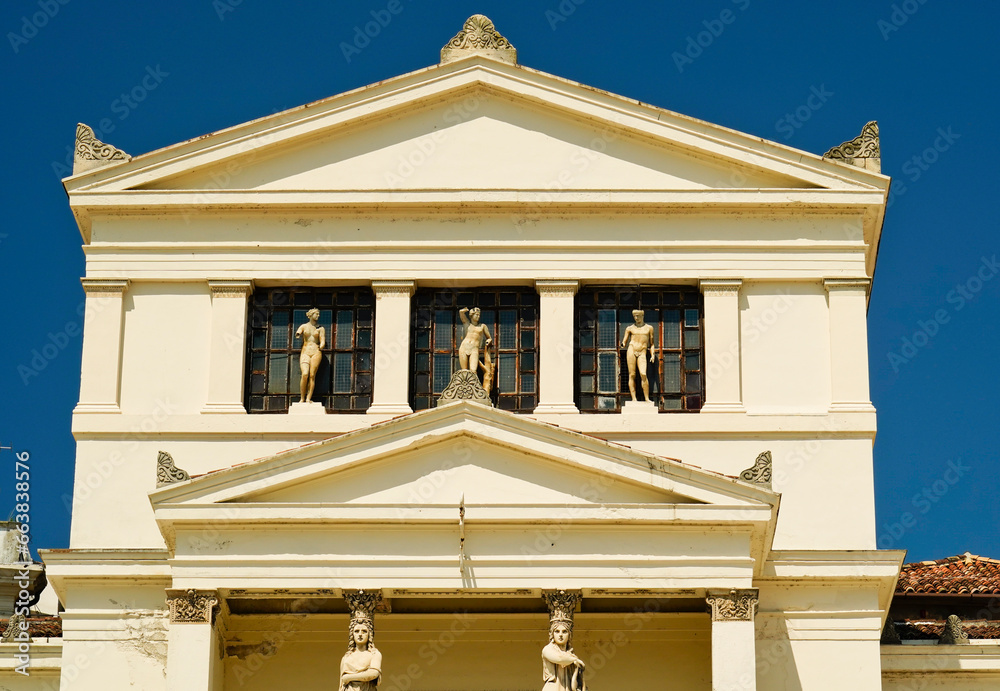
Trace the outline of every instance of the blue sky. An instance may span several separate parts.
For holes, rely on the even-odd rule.
[[[956,4],[934,0],[765,3],[760,0],[685,2],[382,0],[371,2],[266,2],[262,0],[176,0],[170,3],[66,0],[7,0],[0,14],[4,131],[9,132],[5,214],[0,230],[0,276],[4,290],[0,414],[0,444],[31,455],[31,519],[36,547],[67,547],[74,443],[69,429],[79,383],[83,256],[80,237],[61,187],[78,120],[102,129],[103,139],[135,155],[438,62],[438,50],[472,13],[486,13],[513,43],[525,65],[815,153],[854,137],[869,119],[880,123],[883,171],[894,178],[869,315],[872,397],[880,413],[875,458],[879,547],[909,549],[909,560],[933,559],[966,551],[1000,558],[998,483],[1000,432],[996,410],[1000,372],[996,314],[1000,313],[999,249],[994,188],[1000,143],[993,117],[997,105],[995,36],[1000,7],[992,3]],[[0,514],[14,509],[13,451],[0,450]]]

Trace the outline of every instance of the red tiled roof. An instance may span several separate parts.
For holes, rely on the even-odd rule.
[[[1000,560],[991,559],[971,554],[967,552],[963,555],[950,557],[934,561],[925,561],[903,565],[896,589],[896,594],[1000,594]]]
[[[28,616],[27,619],[29,630],[29,634],[34,638],[57,638],[62,636],[61,618],[55,616]],[[0,619],[0,631],[6,630],[9,619]]]

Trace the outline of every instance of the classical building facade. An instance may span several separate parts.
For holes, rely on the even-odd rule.
[[[880,638],[903,553],[876,549],[872,455],[876,413],[869,399],[865,314],[890,180],[879,173],[877,127],[820,157],[522,67],[513,48],[484,17],[474,16],[442,51],[441,64],[134,158],[78,129],[76,170],[64,183],[85,244],[87,309],[80,399],[72,423],[78,447],[70,549],[43,552],[48,574],[64,605],[60,689],[316,689],[381,685],[383,691],[524,690],[545,688],[610,690],[624,683],[655,689],[882,689]]]

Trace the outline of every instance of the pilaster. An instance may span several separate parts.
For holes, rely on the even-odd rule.
[[[742,284],[742,279],[713,279],[700,281],[700,285],[704,298],[704,322],[706,394],[701,413],[726,412],[745,412],[741,391],[741,347],[739,295]]]
[[[850,411],[872,412],[873,408],[870,400],[867,333],[867,297],[870,286],[870,278],[856,279],[825,279],[824,284],[828,294],[831,365],[831,412]]]
[[[755,619],[759,597],[758,589],[730,589],[732,590],[708,591],[706,601],[711,611],[711,641],[712,691],[756,691]]]
[[[223,646],[220,637],[218,618],[221,600],[216,590],[176,590],[170,589],[166,591],[169,610],[169,622],[166,678],[168,691],[195,689],[209,691],[223,691],[224,673],[222,659]]]
[[[124,295],[129,285],[128,279],[82,278],[81,282],[86,295],[80,397],[74,413],[119,413],[124,312]]]
[[[248,280],[224,280],[210,279],[208,283],[212,301],[212,317],[208,397],[202,413],[246,413],[243,403],[243,387],[245,379],[247,315],[248,311],[248,297],[253,291],[253,282]]]
[[[565,413],[580,413],[574,402],[574,319],[575,307],[574,298],[580,283],[575,280],[536,280],[536,288],[540,296],[539,323],[539,402],[533,413],[538,414]]]
[[[372,287],[375,297],[375,351],[373,397],[372,406],[367,410],[367,414],[382,414],[399,415],[413,412],[408,402],[409,382],[410,342],[412,321],[410,311],[411,298],[415,290],[415,280],[372,280]]]

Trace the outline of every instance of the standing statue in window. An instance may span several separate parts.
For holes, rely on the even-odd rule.
[[[481,310],[477,307],[460,309],[459,314],[462,322],[465,326],[465,336],[458,349],[460,369],[472,371],[477,374],[480,367],[484,370],[483,387],[488,393],[491,389],[494,373],[494,368],[490,352],[490,346],[494,343],[487,325],[480,324]],[[483,363],[479,358],[480,350],[483,350]]]
[[[303,342],[300,358],[301,379],[300,386],[300,403],[311,402],[316,382],[316,374],[322,358],[322,350],[326,345],[324,327],[317,325],[320,314],[319,309],[313,308],[306,313],[309,322],[300,325],[295,333],[295,338],[302,338]]]
[[[647,374],[647,359],[651,364],[655,359],[655,334],[652,326],[644,322],[644,311],[640,309],[632,310],[634,324],[627,327],[621,346],[627,349],[626,357],[629,376],[628,381],[632,402],[637,400],[635,377],[637,368],[640,377],[645,400],[650,402],[649,384]]]

